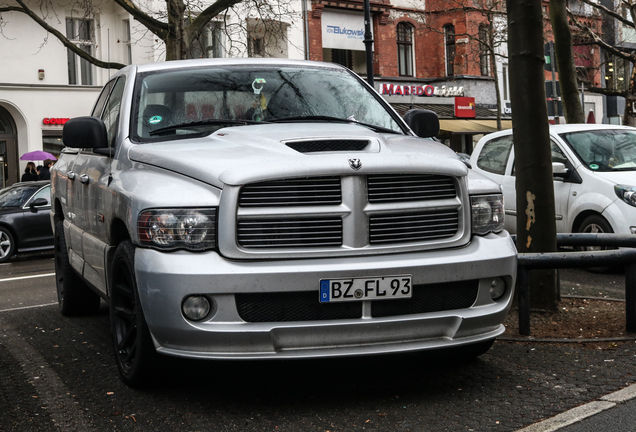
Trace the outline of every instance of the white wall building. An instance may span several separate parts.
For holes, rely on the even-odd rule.
[[[19,12],[2,13],[0,41],[0,168],[0,187],[19,181],[27,162],[19,160],[20,156],[30,151],[43,150],[58,155],[62,147],[62,130],[65,119],[89,114],[102,86],[107,82],[112,71],[95,67],[68,50],[54,35],[50,34],[28,16]],[[139,64],[165,60],[165,49],[162,42],[114,2],[101,2],[94,18],[85,19],[84,14],[70,9],[68,3],[59,2],[53,10],[48,11],[44,21],[70,39],[78,46],[100,60],[129,64]],[[284,13],[286,23],[281,24],[285,36],[273,44],[257,21],[249,18],[260,12],[238,7],[223,17],[223,23],[229,23],[228,30],[223,31],[220,22],[210,24],[196,55],[201,57],[256,56],[286,57],[300,59],[305,58],[302,14]],[[159,10],[165,7],[165,2],[149,0],[148,10]],[[289,10],[301,11],[301,3],[286,5]],[[41,13],[38,1],[31,0],[30,4],[36,12]]]

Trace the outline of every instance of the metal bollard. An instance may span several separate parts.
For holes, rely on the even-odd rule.
[[[626,325],[626,332],[636,333],[636,262],[632,262],[625,266],[625,291]]]
[[[529,270],[524,266],[519,266],[517,273],[518,304],[519,334],[526,336],[530,336],[530,316],[529,281]]]

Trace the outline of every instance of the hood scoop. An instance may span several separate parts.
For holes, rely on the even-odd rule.
[[[336,140],[315,140],[305,141],[287,142],[286,145],[290,148],[298,152],[303,153],[330,152],[342,152],[361,151],[368,150],[371,144],[371,142],[367,140],[345,140],[340,139]]]

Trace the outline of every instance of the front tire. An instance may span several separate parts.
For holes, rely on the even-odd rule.
[[[599,215],[591,215],[584,219],[579,228],[580,233],[598,234],[601,233],[613,233],[613,230],[605,218]],[[606,273],[613,269],[610,267],[591,267],[587,269],[593,273]],[[600,246],[587,246],[581,248],[581,250],[588,251],[599,251],[611,249],[611,248]]]
[[[124,241],[117,248],[114,255],[110,283],[111,290],[110,307],[111,330],[116,360],[120,375],[124,383],[132,387],[141,387],[147,385],[154,375],[154,371],[158,361],[158,355],[154,347],[150,333],[146,323],[141,305],[137,287],[134,266],[135,248],[130,241]]]
[[[0,227],[0,263],[7,262],[13,256],[15,249],[15,241],[11,233],[7,228]]]
[[[100,299],[99,295],[92,291],[80,277],[76,274],[70,265],[64,232],[63,221],[58,221],[55,226],[54,246],[55,262],[56,284],[59,308],[63,316],[72,316],[92,314],[98,311],[100,304]]]

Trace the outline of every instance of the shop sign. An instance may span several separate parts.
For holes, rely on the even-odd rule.
[[[455,97],[455,116],[459,118],[475,118],[475,97]]]
[[[365,51],[364,38],[364,33],[365,26],[363,13],[337,12],[324,10],[321,16],[322,30],[322,44],[323,48],[341,49],[346,50]]]
[[[42,122],[46,125],[64,125],[71,118],[44,118]]]
[[[422,86],[410,85],[381,84],[380,94],[387,95],[412,95],[426,97],[432,96],[439,97],[464,96],[464,88],[460,86],[446,86],[436,87],[429,85]]]

